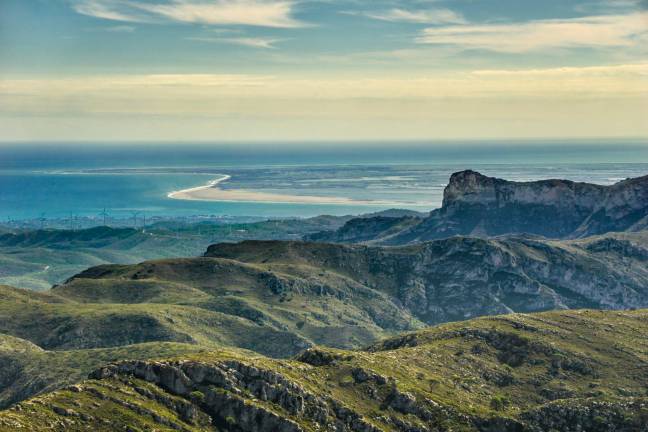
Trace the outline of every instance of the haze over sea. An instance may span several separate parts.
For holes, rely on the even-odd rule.
[[[17,220],[37,218],[44,213],[47,218],[64,218],[71,214],[88,217],[97,216],[105,207],[114,218],[128,218],[132,211],[144,212],[149,216],[182,216],[213,215],[279,217],[304,217],[325,214],[343,215],[365,213],[390,208],[403,208],[424,211],[440,206],[443,190],[451,173],[471,168],[487,175],[518,181],[558,178],[602,184],[612,184],[623,179],[648,174],[648,143],[638,140],[555,141],[529,141],[418,143],[361,143],[320,145],[260,144],[211,145],[205,144],[107,144],[100,145],[62,144],[6,144],[0,148],[0,218]],[[223,175],[230,175],[230,179],[220,184],[221,188],[290,195],[304,195],[381,201],[375,205],[288,204],[261,202],[210,202],[175,200],[166,196],[171,192],[203,185]]]

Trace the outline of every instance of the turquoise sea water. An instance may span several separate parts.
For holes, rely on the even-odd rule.
[[[106,207],[113,218],[128,217],[132,211],[140,211],[152,216],[226,215],[235,216],[312,216],[320,214],[356,214],[397,207],[425,211],[440,206],[443,190],[451,173],[465,169],[474,169],[485,174],[518,181],[560,178],[604,184],[611,184],[625,178],[648,175],[648,142],[626,141],[586,141],[431,143],[382,143],[373,146],[368,143],[283,145],[209,145],[205,144],[69,145],[54,144],[26,145],[3,145],[0,149],[0,219],[31,219],[44,214],[49,218],[63,218],[72,213],[79,216],[95,216]],[[219,185],[226,189],[242,189],[283,194],[346,197],[364,200],[390,201],[380,205],[339,205],[205,202],[173,200],[167,197],[168,192],[202,185],[225,173],[232,179]]]

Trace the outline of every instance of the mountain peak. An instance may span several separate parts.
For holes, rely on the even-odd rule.
[[[468,170],[456,172],[451,175],[449,183],[444,190],[443,207],[450,205],[455,201],[471,196],[474,196],[481,201],[492,201],[496,198],[493,193],[493,187],[496,182],[504,182],[506,181],[486,176],[476,171]]]
[[[432,211],[428,217],[420,220],[410,220],[405,223],[396,220],[380,224],[378,220],[352,220],[333,234],[314,236],[312,238],[343,242],[355,242],[396,245],[450,237],[456,235],[487,237],[526,234],[551,238],[572,238],[623,231],[636,231],[648,227],[648,176],[624,180],[610,186],[560,179],[552,179],[518,182],[487,176],[471,169],[453,173],[444,192],[442,207]]]

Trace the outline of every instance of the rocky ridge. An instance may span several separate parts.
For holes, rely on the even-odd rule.
[[[400,221],[393,220],[391,224],[384,221],[352,220],[337,231],[307,235],[306,239],[313,240],[324,237],[328,241],[356,243],[388,244],[392,245],[413,243],[449,237],[457,235],[487,237],[503,235],[529,234],[555,239],[580,238],[614,232],[643,230],[648,227],[648,176],[625,180],[610,186],[605,186],[561,180],[546,180],[530,182],[514,182],[486,176],[474,171],[468,170],[454,173],[445,189],[442,207],[432,211],[428,217],[403,227],[399,232],[394,232]]]
[[[427,324],[464,319],[476,316],[515,312],[530,312],[555,309],[595,308],[616,309],[648,307],[648,268],[647,264],[648,238],[645,233],[637,233],[570,241],[550,241],[525,237],[486,239],[457,237],[403,247],[377,247],[291,242],[250,242],[215,245],[209,248],[207,256],[234,259],[250,263],[266,263],[278,268],[289,268],[296,264],[314,271],[342,275],[396,299],[418,319]]]

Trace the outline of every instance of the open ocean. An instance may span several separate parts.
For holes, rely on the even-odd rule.
[[[451,173],[465,169],[473,169],[488,175],[519,181],[558,178],[602,184],[612,184],[624,178],[648,175],[648,143],[644,141],[560,141],[437,143],[381,143],[377,148],[364,144],[245,145],[168,144],[158,145],[91,144],[83,145],[40,144],[36,145],[0,144],[0,219],[34,219],[44,214],[48,218],[64,218],[71,214],[88,217],[96,216],[105,208],[113,218],[128,218],[133,211],[145,212],[148,216],[189,216],[204,215],[254,216],[269,217],[359,214],[390,208],[405,208],[426,212],[441,205],[443,190]],[[389,205],[333,205],[180,201],[167,198],[169,192],[203,185],[223,174],[232,178],[220,185],[224,189],[238,189],[294,195],[327,196],[389,201]]]

